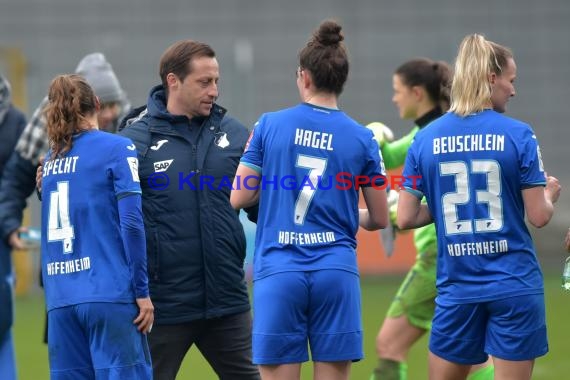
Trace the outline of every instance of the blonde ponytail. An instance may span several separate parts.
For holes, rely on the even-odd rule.
[[[491,93],[490,74],[493,73],[500,75],[507,64],[507,60],[513,57],[510,49],[485,39],[482,35],[472,34],[464,38],[460,45],[456,59],[451,89],[451,100],[450,111],[462,116],[466,116],[473,113],[482,111],[483,109],[491,107]]]

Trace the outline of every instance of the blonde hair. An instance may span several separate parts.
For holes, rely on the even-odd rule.
[[[451,89],[451,100],[450,111],[462,116],[466,116],[472,113],[481,111],[491,105],[491,94],[492,90],[489,75],[494,72],[498,77],[502,74],[503,70],[508,64],[508,60],[513,58],[512,51],[508,48],[485,39],[483,35],[473,34],[465,37],[460,45],[456,59]]]

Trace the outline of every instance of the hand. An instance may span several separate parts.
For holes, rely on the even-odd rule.
[[[393,189],[388,192],[388,196],[387,201],[389,215],[390,223],[397,229],[396,219],[397,213],[397,208],[399,197],[399,192]]]
[[[394,135],[392,131],[389,127],[384,124],[380,122],[371,122],[366,127],[372,131],[374,135],[374,138],[378,143],[379,146],[381,149],[386,142],[390,142],[394,140]]]
[[[41,157],[39,161],[39,165],[36,171],[36,189],[37,187],[38,192],[41,192],[41,188],[43,172],[43,167],[45,159],[45,155],[44,157]]]
[[[139,308],[139,314],[133,322],[137,327],[139,331],[146,335],[146,334],[151,332],[154,320],[154,307],[149,297],[144,298],[137,298],[136,302]]]
[[[566,249],[569,253],[570,251],[570,228],[569,228],[566,235],[565,239],[565,243]]]
[[[557,178],[551,176],[547,176],[546,179],[547,181],[545,189],[545,194],[546,196],[553,204],[556,203],[559,197],[561,191],[561,187]]]
[[[24,250],[31,249],[32,247],[28,245],[25,241],[20,238],[20,234],[29,230],[25,227],[19,227],[19,228],[11,232],[8,238],[8,242],[11,247],[16,250]]]

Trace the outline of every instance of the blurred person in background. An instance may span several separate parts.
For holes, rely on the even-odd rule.
[[[129,139],[98,130],[98,123],[100,103],[86,80],[77,74],[55,76],[50,85],[45,115],[50,148],[44,161],[41,185],[45,194],[42,201],[41,263],[49,325],[48,347],[51,379],[152,379],[152,369],[146,334],[151,331],[154,317],[152,302],[149,297],[144,228],[141,205],[141,193],[135,147]]]
[[[21,227],[26,201],[35,189],[36,183],[36,170],[42,157],[47,153],[49,147],[45,118],[42,112],[48,101],[46,96],[34,112],[32,117],[21,135],[5,167],[5,181],[0,182],[0,235],[2,239],[2,244],[9,244],[6,248],[9,253],[13,249],[25,249],[28,245],[19,237],[21,233],[26,231],[26,227]],[[96,52],[83,57],[74,72],[84,77],[94,90],[100,101],[100,107],[98,111],[98,123],[101,130],[115,133],[121,120],[130,110],[130,104],[110,64],[102,53]],[[47,341],[47,328],[44,334],[44,341]]]
[[[221,380],[259,380],[258,370],[251,362],[251,308],[243,269],[246,252],[246,241],[242,225],[229,200],[231,184],[248,138],[248,131],[242,124],[228,115],[226,110],[215,102],[219,95],[218,81],[220,77],[219,66],[214,50],[207,44],[191,40],[181,40],[168,47],[161,57],[159,68],[161,84],[151,89],[146,106],[133,110],[119,133],[131,139],[136,145],[143,198],[142,202],[147,241],[150,294],[156,310],[155,326],[149,336],[154,378],[161,380],[174,380],[185,356],[192,346],[196,346]],[[201,185],[201,178],[207,178],[212,187]],[[249,217],[255,219],[255,207]]]
[[[558,180],[545,173],[536,136],[528,124],[503,115],[509,99],[515,95],[516,66],[512,51],[475,33],[464,38],[460,45],[456,60],[451,90],[451,104],[448,112],[417,133],[409,148],[404,168],[404,190],[400,193],[397,212],[397,225],[403,229],[416,228],[435,222],[438,244],[435,310],[429,342],[429,376],[430,380],[449,379],[466,379],[472,365],[484,363],[492,355],[496,380],[530,380],[535,359],[548,353],[543,277],[530,233],[525,222],[525,214],[531,225],[541,228],[551,220],[560,191]],[[425,195],[428,204],[421,202]]]
[[[340,380],[349,378],[352,362],[363,359],[360,281],[356,258],[356,235],[359,225],[368,231],[384,228],[388,222],[386,191],[372,185],[377,177],[377,186],[384,186],[385,175],[377,144],[371,133],[339,109],[338,99],[343,90],[349,71],[349,62],[341,26],[332,19],[323,22],[300,52],[296,83],[302,103],[287,109],[262,115],[256,124],[251,140],[238,168],[231,196],[232,206],[237,209],[260,203],[254,260],[254,290],[253,360],[259,367],[263,379],[300,379],[301,364],[309,359],[309,345],[316,380]],[[351,174],[351,186],[343,190],[332,186],[337,173]],[[358,176],[369,178],[369,183],[361,187],[366,208],[358,209],[359,189],[353,181]],[[299,184],[307,179],[305,186],[290,188],[274,185],[291,176]],[[272,178],[274,186],[265,184],[264,178]],[[328,188],[320,190],[324,182],[328,182]],[[286,234],[293,239],[283,239]]]
[[[11,333],[11,329],[13,321],[13,295],[14,277],[12,269],[11,249],[3,239],[0,243],[0,379],[5,380],[12,380],[16,378],[16,371],[13,340]],[[16,144],[25,126],[26,122],[24,114],[12,105],[11,90],[10,84],[4,76],[0,75],[0,181],[4,180],[4,171],[5,165],[13,151]]]
[[[437,236],[434,223],[414,230],[414,244],[417,252],[416,261],[406,276],[392,302],[376,339],[376,350],[378,357],[378,365],[374,370],[371,380],[407,380],[407,358],[410,348],[430,329],[435,308],[436,279]],[[380,146],[386,169],[396,169],[404,164],[407,152],[417,132],[445,113],[449,107],[452,70],[446,62],[437,62],[427,58],[417,58],[404,63],[397,68],[393,75],[393,101],[397,108],[402,119],[414,121],[414,127],[407,135],[395,141],[389,142],[384,138],[384,132],[378,130],[376,136]],[[493,368],[490,361],[480,365],[472,366],[470,380],[493,380]],[[397,191],[391,190],[390,220],[394,225],[396,221]]]

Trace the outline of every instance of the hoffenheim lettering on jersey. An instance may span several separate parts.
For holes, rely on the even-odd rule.
[[[296,128],[295,133],[295,137],[294,144],[314,148],[319,149],[323,149],[333,151],[332,142],[333,135],[329,133],[314,131],[307,130]]]
[[[68,274],[88,270],[91,268],[91,261],[89,256],[78,259],[63,261],[50,262],[46,264],[47,272],[49,276],[53,275]]]
[[[450,256],[460,256],[483,255],[499,253],[508,253],[508,242],[505,238],[500,240],[484,241],[463,243],[447,244],[448,252]]]
[[[80,156],[69,156],[71,157],[58,158],[54,160],[50,160],[46,162],[43,171],[43,177],[50,175],[62,174],[75,173],[77,162]]]
[[[433,154],[439,154],[460,152],[493,151],[504,151],[505,147],[505,135],[489,134],[471,134],[469,135],[462,135],[438,137],[433,139]]]
[[[327,231],[311,233],[301,233],[290,231],[279,231],[279,235],[278,240],[280,244],[305,245],[316,244],[331,243],[336,241],[335,235],[333,231]]]

